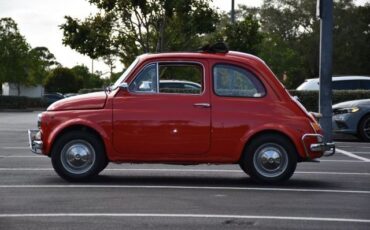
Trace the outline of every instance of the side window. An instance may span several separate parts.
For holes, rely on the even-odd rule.
[[[361,87],[361,89],[369,90],[370,88],[370,80],[362,80],[360,81]]]
[[[254,98],[263,97],[266,93],[265,88],[257,77],[253,74],[247,70],[242,68],[231,65],[219,64],[214,66],[213,70],[213,74],[214,90],[217,95],[222,96],[245,97],[256,97]]]
[[[203,90],[203,70],[202,66],[198,64],[179,63],[173,64],[175,63],[163,63],[159,65],[159,93],[168,93],[191,94],[200,94]]]
[[[129,87],[129,91],[134,92],[149,92],[153,93],[157,92],[157,65],[155,64],[150,64],[143,69],[136,78],[130,85]]]
[[[361,84],[359,80],[340,80],[336,81],[333,81],[332,84],[332,89],[335,90],[351,90],[360,89],[362,88]]]

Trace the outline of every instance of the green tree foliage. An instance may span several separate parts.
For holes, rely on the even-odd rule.
[[[318,77],[319,71],[319,40],[320,30],[319,21],[316,17],[316,1],[308,0],[265,0],[261,8],[252,8],[242,7],[243,14],[250,13],[258,15],[264,37],[259,54],[267,63],[288,88],[295,88],[306,78],[313,78]],[[370,20],[370,4],[363,6],[355,6],[352,0],[339,0],[334,1],[333,56],[333,75],[344,75],[349,74],[370,75],[370,66],[366,61],[370,55],[370,32],[369,28]]]
[[[61,27],[64,34],[63,43],[83,54],[87,55],[94,59],[99,58],[109,59],[112,56],[118,56],[122,62],[126,65],[130,64],[136,56],[142,53],[181,50],[191,47],[197,47],[202,43],[200,39],[204,33],[208,33],[215,30],[215,24],[218,19],[218,15],[209,5],[209,0],[179,0],[175,1],[171,0],[89,0],[90,3],[94,5],[99,9],[99,13],[91,16],[82,21],[66,16],[66,21]]]
[[[29,75],[30,80],[34,83],[41,84],[43,84],[45,80],[49,74],[52,68],[54,68],[60,65],[56,60],[55,56],[45,47],[35,47],[29,51],[29,56],[31,64],[30,66]]]
[[[99,75],[94,74],[90,73],[88,68],[86,66],[82,65],[76,65],[78,66],[74,66],[71,70],[82,82],[82,88],[99,88],[103,86],[103,81],[104,80],[100,79]]]
[[[204,36],[204,40],[211,44],[218,42],[226,42],[230,50],[238,51],[258,55],[262,40],[263,40],[263,34],[260,30],[259,20],[250,12],[244,11],[237,11],[236,18],[237,19],[235,23],[231,23],[230,18],[227,14],[224,13],[220,15],[220,18],[215,31],[211,33]]]
[[[0,21],[0,84],[6,82],[15,83],[18,87],[18,94],[20,94],[20,84],[28,85],[43,84],[51,69],[58,65],[54,56],[46,47],[38,47],[31,49],[30,45],[27,43],[25,38],[20,34],[16,22],[10,18],[1,18]]]
[[[46,80],[45,89],[49,92],[57,92],[65,94],[66,93],[74,93],[78,92],[78,90],[82,88],[83,84],[83,83],[82,79],[77,76],[76,75],[73,71],[67,68],[59,67],[58,67],[54,69]]]
[[[1,18],[0,21],[0,83],[7,82],[17,83],[19,89],[21,83],[30,83],[27,78],[30,65],[28,56],[28,52],[30,47],[23,36],[19,33],[18,27],[14,20],[10,18]]]
[[[252,15],[246,15],[241,21],[237,21],[233,24],[227,24],[225,31],[225,41],[229,46],[230,49],[239,51],[246,52],[253,54],[258,54],[260,44],[263,38],[262,34],[259,30],[259,25],[258,20],[254,19]]]

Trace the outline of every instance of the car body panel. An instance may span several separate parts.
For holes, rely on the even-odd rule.
[[[333,105],[333,118],[332,116],[333,131],[337,133],[342,133],[347,134],[358,135],[358,128],[359,124],[364,116],[370,114],[370,99],[364,99],[362,100],[358,100],[348,101],[340,103]],[[355,107],[358,108],[358,111],[351,113],[338,113],[336,112],[338,109],[353,108]]]
[[[310,138],[306,143],[302,140],[305,134],[321,135],[321,130],[314,130],[311,123],[317,123],[311,115],[293,99],[262,60],[252,55],[236,52],[230,52],[225,54],[213,53],[174,53],[142,55],[135,66],[125,79],[127,85],[132,82],[143,67],[150,63],[161,62],[169,62],[178,63],[189,62],[200,63],[204,68],[203,94],[196,95],[135,93],[117,87],[111,91],[77,96],[63,100],[52,105],[43,113],[41,125],[43,146],[43,153],[49,155],[52,147],[59,135],[69,128],[79,126],[84,126],[96,132],[104,142],[107,156],[110,161],[117,162],[157,162],[183,164],[214,163],[237,163],[242,155],[245,145],[258,135],[268,132],[274,132],[286,136],[294,145],[301,161],[323,156],[323,152],[315,152],[308,150],[305,146],[317,141]],[[237,66],[246,69],[255,75],[264,86],[267,94],[260,97],[229,97],[216,95],[213,88],[213,67],[218,64],[225,64]]]
[[[332,77],[332,89],[335,90],[348,90],[365,89],[370,89],[370,77],[368,76],[342,76],[340,77]],[[318,91],[320,86],[319,85],[319,78],[314,78],[310,79],[307,79],[300,85],[297,88],[298,91],[307,90]]]

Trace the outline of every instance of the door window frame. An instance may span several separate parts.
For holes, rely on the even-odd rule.
[[[202,62],[194,61],[162,61],[158,62],[150,62],[144,65],[140,70],[133,78],[129,85],[128,90],[130,93],[135,94],[166,95],[179,95],[183,96],[185,95],[198,96],[202,96],[206,93],[207,87],[206,77],[206,72],[204,64]],[[171,93],[159,92],[159,68],[160,64],[175,64],[173,65],[179,64],[177,65],[186,64],[199,65],[202,69],[202,80],[201,84],[202,88],[201,89],[201,93],[197,94],[191,93]],[[157,88],[156,92],[134,91],[130,90],[130,87],[133,83],[140,75],[146,68],[155,63],[156,69]]]

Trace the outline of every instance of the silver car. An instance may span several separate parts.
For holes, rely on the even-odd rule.
[[[362,100],[356,100],[344,102],[333,105],[333,119],[332,117],[333,124],[333,128],[334,132],[338,133],[342,133],[355,135],[364,141],[370,142],[370,99],[364,99]]]

